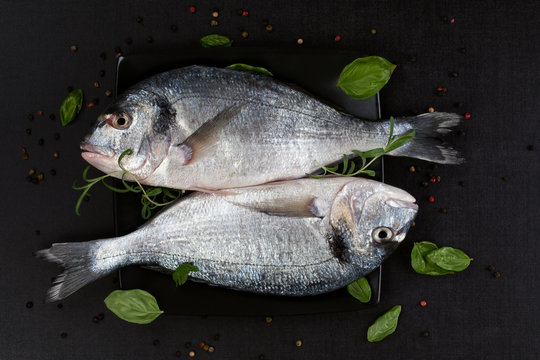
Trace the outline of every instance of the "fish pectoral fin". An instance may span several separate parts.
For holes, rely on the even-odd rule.
[[[311,196],[299,196],[295,197],[274,198],[271,200],[264,200],[257,202],[233,198],[230,202],[253,210],[275,216],[302,217],[319,217],[321,218],[327,215],[329,209],[319,198]]]
[[[189,149],[190,153],[189,160],[185,163],[196,161],[201,158],[207,156],[215,145],[219,143],[219,139],[224,135],[223,129],[227,127],[231,121],[238,117],[242,111],[246,106],[245,102],[239,104],[235,104],[223,110],[213,118],[202,125],[182,143],[177,145],[176,147],[184,147],[184,149]]]

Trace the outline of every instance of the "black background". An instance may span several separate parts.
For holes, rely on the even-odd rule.
[[[122,359],[173,358],[179,349],[183,358],[189,358],[184,343],[189,341],[200,359],[257,359],[262,353],[266,359],[350,358],[447,359],[536,359],[538,351],[538,277],[537,267],[539,218],[538,113],[540,11],[537,1],[370,1],[305,1],[227,2],[193,1],[198,11],[191,15],[186,1],[135,1],[0,1],[0,16],[2,127],[0,143],[3,147],[1,187],[0,316],[0,359]],[[107,102],[104,91],[114,88],[114,48],[119,45],[126,54],[172,49],[197,48],[199,38],[212,32],[229,36],[237,47],[274,47],[295,49],[297,37],[305,40],[301,47],[357,50],[362,55],[380,55],[399,65],[381,96],[383,116],[423,112],[431,106],[440,111],[470,112],[471,117],[463,126],[466,135],[452,139],[468,160],[464,166],[441,166],[433,171],[427,163],[405,159],[387,159],[387,181],[416,195],[421,209],[414,228],[398,251],[384,265],[382,304],[365,311],[297,316],[275,316],[269,325],[264,317],[188,316],[163,316],[145,327],[121,321],[106,309],[102,300],[117,287],[113,275],[93,283],[62,302],[63,307],[42,303],[51,278],[59,273],[57,266],[34,259],[31,252],[61,241],[84,241],[112,235],[113,227],[112,195],[101,188],[93,191],[79,218],[72,212],[78,195],[71,187],[86,165],[79,155],[78,144]],[[450,276],[431,277],[415,274],[409,266],[412,242],[424,240],[460,248],[475,259],[467,271]],[[62,129],[57,110],[69,86],[84,89],[87,102],[99,97],[99,105],[84,110],[73,124]],[[382,342],[373,344],[366,341],[366,329],[378,316],[397,303],[403,306],[397,331]],[[25,181],[30,167],[46,175],[38,186]],[[422,189],[418,184],[431,173],[441,176],[441,182]],[[218,28],[210,27],[211,11],[219,8]],[[197,347],[202,340],[216,347],[212,355]],[[496,279],[485,268],[492,264],[502,275]],[[437,96],[433,91],[442,85],[448,89],[446,96]],[[273,25],[274,32],[264,31],[263,18]],[[100,312],[106,317],[96,325],[91,319]],[[413,175],[407,170],[412,163],[422,167]],[[237,16],[237,9],[249,10],[249,17]],[[21,147],[26,147],[30,158],[24,161]],[[241,27],[250,34],[246,40],[241,37]],[[70,52],[71,44],[78,44],[78,52]],[[125,37],[132,37],[133,45],[125,44]],[[108,56],[104,62],[98,55],[104,51]],[[453,70],[460,75],[456,78],[448,77]],[[467,181],[467,187],[458,186],[458,181]],[[436,203],[425,200],[433,194]],[[424,298],[427,307],[417,305]],[[54,167],[57,176],[48,175]],[[427,329],[429,337],[419,335]],[[294,346],[299,338],[304,345]],[[179,31],[169,30],[173,23]]]

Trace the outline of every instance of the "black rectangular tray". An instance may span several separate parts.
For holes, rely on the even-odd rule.
[[[116,92],[119,93],[143,79],[161,72],[193,64],[223,67],[235,63],[246,63],[251,65],[264,67],[271,71],[276,79],[297,85],[319,98],[362,118],[372,120],[380,120],[380,107],[378,94],[368,99],[360,101],[351,99],[335,85],[344,66],[363,54],[356,52],[329,50],[299,49],[215,48],[205,49],[201,48],[155,53],[132,55],[118,58]],[[256,316],[301,314],[359,310],[379,304],[381,292],[382,267],[367,276],[372,289],[372,300],[367,304],[363,304],[355,299],[344,289],[321,295],[305,297],[295,297],[262,295],[225,289],[189,281],[181,287],[175,286],[170,275],[134,266],[130,266],[119,270],[119,282],[121,289],[143,289],[153,294],[166,314],[197,315],[247,315]],[[131,232],[144,223],[140,215],[140,197],[134,194],[115,194],[115,223],[117,236]],[[384,181],[384,165],[382,159],[374,166],[377,173],[376,180]]]

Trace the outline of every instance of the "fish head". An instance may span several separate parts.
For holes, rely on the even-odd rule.
[[[334,235],[333,239],[335,243],[331,243],[341,259],[350,262],[363,268],[374,268],[384,261],[398,246],[404,239],[418,211],[418,206],[414,197],[402,190],[383,183],[367,180],[357,180],[345,185],[337,195],[333,202],[329,220]]]
[[[117,172],[126,169],[136,178],[141,181],[150,176],[163,161],[167,155],[171,144],[171,137],[172,129],[175,125],[176,112],[167,98],[144,89],[132,89],[124,93],[99,116],[91,131],[81,143],[82,157],[93,166],[106,173]],[[128,150],[132,150],[121,158],[122,169],[119,163],[121,155]]]

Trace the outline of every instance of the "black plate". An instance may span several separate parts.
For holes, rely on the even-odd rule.
[[[302,49],[292,50],[276,50],[245,48],[210,48],[135,55],[121,57],[118,62],[116,92],[120,93],[137,82],[157,73],[194,64],[223,67],[235,63],[245,63],[266,68],[272,72],[277,79],[297,85],[318,97],[364,119],[375,120],[380,119],[380,109],[378,95],[362,101],[354,100],[345,95],[336,85],[340,72],[346,64],[363,55],[356,52]],[[119,271],[120,287],[124,289],[141,288],[153,294],[166,314],[200,315],[284,315],[357,310],[375,305],[380,301],[381,268],[367,276],[373,291],[371,303],[363,304],[356,300],[344,289],[321,295],[305,297],[292,297],[260,295],[214,287],[189,281],[181,287],[175,287],[171,276],[138,267],[132,266]],[[138,196],[121,194],[115,197],[115,219],[117,235],[123,235],[134,230],[144,222],[140,216],[140,204]],[[384,167],[381,160],[376,167],[378,180],[383,180]]]

